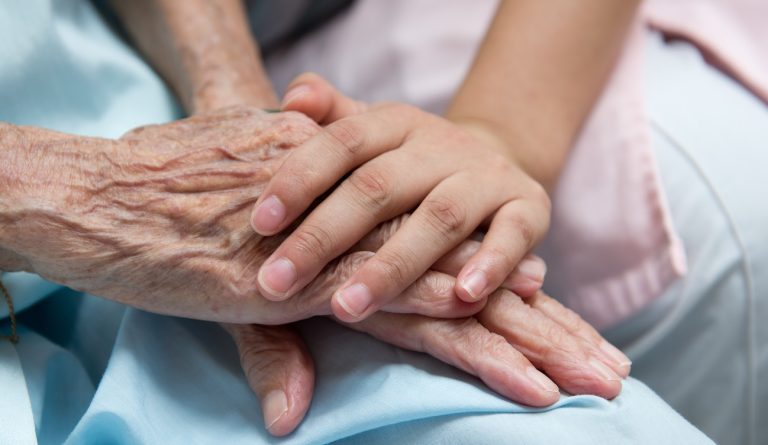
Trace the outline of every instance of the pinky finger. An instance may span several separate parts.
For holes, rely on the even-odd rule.
[[[494,216],[489,229],[482,242],[480,249],[467,263],[462,269],[457,278],[456,294],[463,300],[469,302],[484,298],[502,285],[509,274],[517,268],[520,273],[529,275],[527,280],[518,279],[509,284],[520,289],[529,294],[540,287],[546,270],[543,262],[532,261],[521,263],[524,257],[543,236],[548,228],[548,220],[544,217],[547,213],[538,211],[526,200],[514,200],[502,206]]]
[[[524,257],[513,271],[505,278],[500,287],[511,291],[523,298],[532,297],[541,289],[546,273],[546,265],[543,259],[533,254],[529,254]],[[471,240],[466,240],[459,245],[433,265],[432,270],[455,276],[459,274],[462,269],[480,249],[482,242]]]
[[[352,329],[367,333],[383,341],[403,348],[426,353],[446,363],[478,377],[493,390],[514,401],[531,406],[542,407],[551,405],[559,399],[559,391],[557,385],[537,369],[518,351],[501,336],[489,331],[474,318],[444,320],[409,314],[392,314],[379,312],[360,322],[345,324]]]
[[[546,264],[542,258],[532,254],[528,254],[507,277],[502,284],[501,287],[509,290],[521,297],[525,298],[534,296],[542,287],[547,270]]]
[[[539,292],[531,298],[526,301],[534,308],[538,310],[556,322],[570,333],[577,336],[598,348],[604,355],[616,373],[622,377],[627,377],[630,372],[632,362],[625,354],[602,337],[597,330],[585,321],[576,313],[566,308],[559,302],[543,293]]]

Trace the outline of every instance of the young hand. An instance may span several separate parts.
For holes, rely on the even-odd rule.
[[[259,286],[263,296],[278,301],[291,297],[306,286],[327,263],[347,251],[378,224],[411,210],[412,215],[384,246],[348,279],[333,296],[332,308],[336,317],[348,322],[361,321],[404,290],[443,256],[481,227],[488,227],[479,251],[471,257],[458,274],[455,293],[467,302],[481,300],[499,287],[515,268],[535,281],[544,274],[543,262],[520,262],[548,229],[550,205],[546,190],[519,166],[506,146],[488,130],[468,123],[455,123],[405,104],[387,103],[369,106],[345,97],[318,76],[309,74],[296,79],[285,96],[283,110],[301,111],[326,127],[292,152],[270,180],[252,213],[252,226],[262,236],[281,232],[312,206],[314,201],[329,192],[270,257],[259,272]]]

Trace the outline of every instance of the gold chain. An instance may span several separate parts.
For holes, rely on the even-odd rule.
[[[0,335],[0,339],[8,339],[13,343],[17,343],[19,339],[17,332],[17,325],[16,318],[14,310],[13,300],[9,292],[2,281],[2,279],[0,276],[0,291],[3,295],[9,310],[9,316],[11,324],[11,335]]]

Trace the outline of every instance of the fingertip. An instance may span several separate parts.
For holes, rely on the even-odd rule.
[[[526,298],[534,296],[541,288],[543,283],[531,280],[526,278],[521,279],[512,281],[511,283],[507,282],[505,284],[508,289],[517,295],[521,297]]]
[[[500,371],[500,376],[496,377],[490,376],[480,377],[493,389],[513,401],[532,407],[541,408],[550,406],[558,401],[560,397],[560,392],[558,386],[544,374],[533,366],[522,368],[517,367],[512,369],[507,367]]]
[[[521,260],[516,269],[521,275],[533,281],[539,282],[543,282],[547,271],[547,266],[543,259],[534,255],[529,255]]]
[[[284,326],[237,325],[223,325],[235,341],[240,357],[241,366],[248,384],[259,401],[265,429],[272,435],[283,436],[293,431],[303,419],[310,405],[314,388],[314,365],[311,357],[300,336],[292,328]]]
[[[547,376],[534,367],[529,367],[526,371],[526,376],[533,384],[536,391],[534,402],[534,406],[545,406],[549,406],[559,400],[560,394],[558,386]],[[542,403],[540,405],[536,402]]]
[[[314,383],[311,377],[308,381],[301,383],[302,388],[294,388],[295,391],[279,389],[272,390],[265,396],[261,402],[264,423],[265,427],[270,434],[277,437],[281,437],[292,433],[300,424],[304,418],[309,407],[311,396],[311,391]],[[295,385],[300,384],[297,381]]]
[[[473,303],[481,300],[486,297],[488,286],[488,281],[487,274],[481,270],[477,269],[465,274],[460,274],[460,278],[456,281],[455,291],[456,295],[462,300],[468,303]]]
[[[255,232],[263,236],[270,236],[276,234],[281,228],[286,219],[287,211],[286,207],[280,198],[275,195],[271,195],[255,205],[251,215],[251,226]]]
[[[312,95],[313,90],[311,86],[305,83],[302,83],[291,86],[284,95],[281,104],[281,110],[286,111],[301,111],[299,106],[307,98]]]
[[[616,371],[618,375],[625,379],[629,377],[631,373],[632,362],[630,361],[628,362],[622,363],[618,365],[619,367]]]
[[[602,353],[611,361],[613,370],[617,374],[623,378],[627,378],[631,370],[632,362],[623,352],[605,340],[601,340],[599,347]]]
[[[319,76],[313,73],[305,73],[294,80],[294,81],[288,88],[282,100],[281,107],[281,111],[295,111],[303,113],[318,123],[323,123],[333,107],[333,100],[332,87]]]
[[[259,270],[257,277],[257,282],[262,291],[262,296],[268,300],[278,302],[288,299],[291,295],[289,291],[298,278],[296,268],[292,262],[286,258],[278,258],[274,260],[268,260]]]
[[[331,309],[336,317],[345,322],[353,323],[361,321],[366,318],[370,309],[373,300],[373,296],[369,288],[364,284],[360,283],[356,283],[341,288],[333,294],[331,302]]]
[[[546,273],[546,263],[539,257],[532,255],[528,255],[516,267],[503,282],[503,286],[510,290],[521,297],[532,297],[541,289]]]
[[[265,427],[270,434],[277,436],[282,436],[287,434],[295,429],[295,425],[282,421],[289,412],[288,401],[285,391],[281,389],[274,389],[268,393],[261,402],[263,418]]]
[[[592,357],[587,360],[585,366],[571,372],[563,383],[564,387],[570,392],[574,394],[588,394],[598,396],[609,400],[614,398],[620,393],[622,386],[622,378],[618,375],[607,365],[603,361],[596,357]]]
[[[293,79],[288,86],[287,91],[299,85],[306,85],[323,84],[328,82],[319,74],[311,71],[307,71],[300,74]]]
[[[585,391],[581,393],[595,395],[608,400],[612,400],[620,394],[622,387],[622,379],[617,379],[615,380],[607,380],[595,381],[589,391]]]

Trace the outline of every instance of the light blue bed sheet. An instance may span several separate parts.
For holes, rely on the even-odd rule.
[[[323,319],[309,320],[298,324],[316,361],[317,379],[314,401],[305,421],[294,434],[284,439],[273,439],[263,427],[259,405],[243,376],[232,341],[216,324],[155,315],[131,309],[125,310],[113,303],[65,290],[24,314],[27,325],[35,328],[22,330],[23,342],[16,346],[29,388],[39,443],[98,444],[208,444],[212,443],[245,444],[276,443],[292,444],[353,443],[458,443],[589,444],[600,443],[689,444],[712,443],[641,383],[633,378],[625,381],[621,396],[610,402],[594,396],[563,396],[558,403],[547,410],[533,410],[510,402],[486,389],[479,381],[428,356],[392,347]],[[67,315],[67,320],[54,321],[61,315]]]

